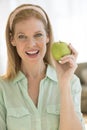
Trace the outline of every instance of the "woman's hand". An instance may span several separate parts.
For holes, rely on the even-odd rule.
[[[76,70],[77,66],[76,60],[78,55],[77,50],[76,52],[75,48],[72,48],[74,47],[70,44],[69,43],[69,47],[71,50],[71,55],[69,55],[62,57],[60,61],[59,62],[55,61],[56,69],[59,82],[65,82],[63,81],[70,82],[71,79],[73,74],[74,74],[75,70]]]

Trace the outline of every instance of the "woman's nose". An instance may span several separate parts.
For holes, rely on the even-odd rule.
[[[30,47],[35,46],[35,41],[32,37],[31,39],[28,39],[28,44]]]

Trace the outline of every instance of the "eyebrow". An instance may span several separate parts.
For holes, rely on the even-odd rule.
[[[23,34],[25,33],[19,32],[18,31],[17,35],[19,34]]]
[[[34,32],[34,34],[40,33],[44,33],[43,32],[39,30],[39,31]],[[18,32],[17,35],[24,34],[22,35],[26,35],[26,34],[22,32]]]
[[[40,32],[41,33],[43,31],[37,31],[34,33],[39,33]]]

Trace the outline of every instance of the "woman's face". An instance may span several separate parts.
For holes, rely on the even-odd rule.
[[[49,39],[43,25],[42,21],[39,20],[35,18],[30,18],[26,20],[24,20],[22,21],[17,23],[15,26],[15,32],[14,36],[12,40],[12,45],[16,47],[18,54],[21,58],[23,63],[35,63],[39,61],[43,61],[44,55],[45,57],[46,49],[46,45],[49,41]]]

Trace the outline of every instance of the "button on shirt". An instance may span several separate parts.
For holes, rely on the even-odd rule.
[[[20,71],[14,80],[10,81],[6,81],[2,79],[0,79],[0,130],[59,130],[60,116],[60,96],[58,83],[56,73],[54,69],[49,65],[48,66],[46,76],[42,81],[41,79],[40,85],[38,101],[38,106],[36,107],[33,102],[31,98],[30,98],[27,89],[28,91],[27,79],[24,74]],[[81,112],[80,111],[80,105],[81,91],[81,87],[79,79],[74,75],[72,80],[71,83],[71,90],[72,96],[74,103],[75,109],[81,122],[82,122],[84,128],[84,124]]]

